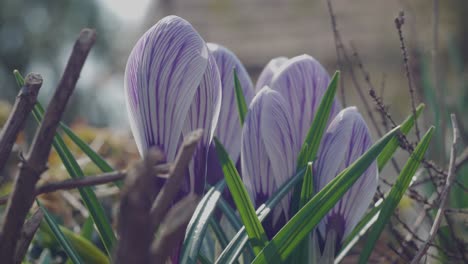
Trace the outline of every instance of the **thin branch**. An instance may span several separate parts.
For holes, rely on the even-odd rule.
[[[175,160],[174,165],[166,182],[157,196],[154,202],[151,210],[150,217],[152,220],[152,224],[151,228],[153,229],[151,233],[158,229],[162,221],[174,199],[177,194],[190,161],[204,132],[200,129],[190,133],[185,138],[181,148]]]
[[[335,46],[337,57],[338,67],[341,73],[344,74],[343,68],[343,64],[341,55],[340,51],[342,48],[342,44],[339,38],[339,35],[336,22],[336,18],[333,9],[332,5],[331,0],[327,0],[328,8],[330,16],[332,28],[334,34],[334,38]],[[344,79],[342,76],[340,79],[340,95],[343,106],[346,106],[345,88],[344,83]]]
[[[91,176],[86,176],[85,178],[69,179],[61,181],[45,183],[46,184],[41,185],[35,189],[35,196],[37,196],[45,193],[49,193],[62,190],[68,190],[80,188],[105,184],[125,179],[127,175],[127,170],[120,170]],[[158,178],[167,178],[167,172],[168,174],[171,164],[164,164],[153,167]],[[8,201],[9,195],[7,195],[0,198],[0,205],[4,204]]]
[[[398,16],[395,20],[395,25],[397,29],[399,37],[401,47],[400,47],[402,52],[405,69],[406,75],[408,81],[408,85],[411,99],[411,103],[413,114],[415,117],[416,115],[416,102],[414,94],[414,89],[413,85],[411,72],[409,68],[409,61],[407,52],[403,35],[402,29],[405,20],[403,11],[401,11]],[[419,142],[420,139],[420,133],[417,122],[415,120],[415,127],[416,135]]]
[[[35,186],[41,175],[46,169],[46,164],[50,153],[52,141],[64,110],[69,99],[74,89],[82,68],[89,52],[95,41],[96,35],[94,30],[84,29],[81,32],[75,44],[61,80],[53,96],[44,116],[44,118],[34,138],[31,149],[26,158],[21,162],[20,169],[17,175],[12,195],[8,203],[4,217],[4,223],[0,240],[0,259],[5,263],[12,263],[14,260],[14,253],[19,236],[27,214],[34,201],[35,193],[34,194]]]
[[[151,255],[152,263],[164,263],[172,254],[184,238],[186,229],[189,222],[198,205],[199,199],[196,194],[190,194],[174,205],[166,215],[163,222],[160,226],[160,229],[151,247]]]
[[[43,217],[43,210],[37,209],[35,213],[25,222],[23,229],[21,233],[21,237],[18,242],[16,249],[15,256],[15,263],[18,264],[22,263],[23,259],[27,252],[29,246],[32,240],[42,221]]]
[[[41,76],[38,74],[31,73],[26,76],[24,86],[20,90],[15,102],[14,106],[6,123],[1,131],[0,138],[0,171],[3,169],[8,159],[18,134],[23,127],[26,120],[29,114],[33,108],[36,102],[38,93],[43,81]]]
[[[455,171],[455,156],[457,144],[458,136],[459,138],[456,117],[452,113],[451,118],[453,129],[453,139],[450,156],[450,160],[448,172],[448,176],[446,182],[445,187],[442,192],[439,199],[439,208],[436,215],[433,225],[430,231],[428,239],[420,249],[417,254],[413,259],[411,263],[413,264],[417,264],[427,251],[429,247],[429,243],[431,243],[434,239],[440,226],[442,219],[444,215],[448,196],[455,176],[454,169]]]

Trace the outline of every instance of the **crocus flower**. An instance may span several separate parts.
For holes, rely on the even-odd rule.
[[[223,145],[233,162],[237,163],[240,158],[241,132],[241,127],[236,100],[233,69],[235,69],[241,86],[247,106],[251,101],[254,95],[254,91],[252,82],[245,68],[235,54],[226,48],[218,44],[212,43],[207,43],[210,52],[215,59],[220,75],[222,91],[222,95],[221,108],[217,126],[215,131],[215,135]],[[214,184],[223,178],[223,173],[216,154],[214,146],[212,145],[209,153],[208,172],[208,183]]]
[[[125,72],[125,83],[126,103],[132,131],[140,154],[144,155],[150,147],[157,146],[164,152],[167,162],[174,161],[178,147],[186,134],[198,128],[202,128],[204,132],[202,139],[189,166],[184,192],[193,192],[202,193],[205,185],[207,153],[217,124],[221,101],[221,81],[214,57],[210,53],[205,42],[190,24],[182,18],[175,16],[169,16],[162,19],[145,33],[135,45],[129,57]]]
[[[310,56],[303,55],[287,60],[281,59],[280,63],[270,63],[264,71],[261,81],[268,86],[264,86],[254,98],[249,108],[242,134],[241,158],[243,179],[250,194],[257,206],[263,203],[284,183],[297,172],[297,157],[317,109],[330,80],[324,68]],[[371,145],[370,133],[363,119],[354,106],[340,110],[339,104],[335,100],[330,115],[330,123],[324,135],[313,168],[314,184],[316,193],[364,153]],[[318,227],[321,249],[330,234],[334,233],[335,247],[340,247],[342,241],[358,222],[370,203],[377,186],[377,169],[374,163],[326,216]],[[273,223],[265,228],[269,235],[275,234],[286,220],[290,218],[289,212],[290,196],[285,198],[273,213]]]

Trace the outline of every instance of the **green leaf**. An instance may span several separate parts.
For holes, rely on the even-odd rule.
[[[295,249],[310,233],[328,212],[352,186],[372,163],[391,139],[395,137],[399,127],[397,127],[389,132],[366,151],[363,155],[331,181],[318,193],[295,215],[291,219],[275,236],[262,251],[258,254],[252,263],[279,263],[286,260]]]
[[[90,241],[82,236],[81,236],[62,226],[58,226],[64,235],[75,249],[81,257],[85,263],[94,264],[107,264],[111,262],[108,257]]]
[[[431,127],[426,133],[411,155],[401,172],[395,184],[392,188],[388,196],[384,201],[378,218],[367,238],[365,246],[361,253],[359,263],[366,263],[380,235],[391,216],[410,184],[411,180],[418,168],[427,150],[434,131],[434,127]]]
[[[313,181],[312,168],[312,161],[307,164],[305,175],[303,180],[301,193],[300,195],[299,208],[302,208],[310,199],[313,195],[314,191]],[[307,262],[310,249],[310,236],[308,236],[297,249],[298,253],[293,255],[292,263],[305,263]]]
[[[60,126],[62,129],[67,135],[90,159],[102,172],[111,172],[115,171],[108,163],[85,142],[80,138],[66,125],[61,122],[60,121]],[[117,181],[113,183],[119,188],[120,188],[122,187],[123,183],[122,181]]]
[[[219,201],[218,202],[218,207],[231,225],[234,230],[238,230],[243,226],[241,221],[236,214],[235,210],[231,207],[223,197],[220,197]]]
[[[337,256],[334,261],[339,263],[359,240],[359,238],[363,236],[372,226],[376,221],[379,213],[382,207],[383,200],[381,199],[376,202],[376,203],[372,209],[368,212],[365,215],[359,222],[356,226],[344,240],[342,248]]]
[[[221,180],[217,185],[213,187],[212,186],[199,203],[187,227],[186,232],[186,239],[183,244],[182,248],[181,257],[181,263],[196,263],[199,253],[202,242],[205,236],[209,221],[213,213],[225,187],[225,181]]]
[[[238,78],[237,72],[235,68],[233,70],[234,79],[234,83],[236,99],[239,116],[241,127],[244,123],[244,122],[248,109],[240,82]]]
[[[53,218],[48,212],[46,208],[43,207],[41,203],[37,200],[36,201],[37,203],[43,212],[44,213],[44,217],[54,236],[57,240],[73,263],[84,263],[76,251],[72,246],[69,241],[64,235],[60,229],[58,225]]]
[[[300,198],[300,208],[302,208],[310,199],[313,195],[314,188],[313,183],[312,166],[312,162],[309,162],[306,168],[306,169],[302,185],[302,188]]]
[[[268,240],[265,232],[255,212],[255,210],[245,187],[233,163],[222,145],[217,138],[214,138],[216,147],[217,154],[223,170],[226,182],[238,210],[240,216],[245,227],[251,243],[256,254],[267,244]]]
[[[399,139],[395,138],[388,144],[382,152],[377,159],[378,168],[380,173],[386,164],[391,158],[393,156],[399,145]],[[401,129],[400,130],[402,134],[407,135],[415,124],[415,120],[419,117],[423,110],[424,110],[425,106],[424,104],[421,104],[417,107],[416,112],[416,117],[415,119],[414,115],[410,115],[401,125]]]
[[[109,256],[111,256],[113,247],[116,240],[112,227],[106,215],[102,206],[99,202],[92,188],[88,187],[79,188],[80,194],[97,228],[99,234]],[[61,159],[64,166],[71,177],[75,179],[84,177],[84,174],[76,160],[68,148],[60,135],[57,132],[54,137],[52,145]],[[42,120],[45,110],[38,101],[33,109],[33,115],[38,124],[40,124]],[[13,73],[21,88],[24,84],[24,80],[18,71],[16,69]]]
[[[297,171],[303,169],[309,161],[314,161],[318,152],[323,135],[326,130],[327,124],[330,116],[330,112],[333,104],[340,76],[340,72],[336,71],[332,78],[316,112],[314,119],[302,146],[298,156]],[[299,200],[303,198],[305,202],[310,199],[312,193],[307,194],[303,194],[302,191],[306,191],[311,188],[307,186],[303,186],[305,184],[309,184],[313,185],[313,178],[308,179],[308,177],[312,177],[312,174],[304,176],[304,183],[301,184],[303,188],[297,187],[294,191],[290,209],[290,214],[293,215],[306,203],[300,204]]]
[[[226,234],[220,224],[220,222],[211,217],[209,220],[209,225],[211,228],[221,246],[221,248],[225,248],[227,245],[229,241]]]
[[[93,233],[94,229],[94,225],[93,221],[91,217],[87,217],[83,225],[82,224],[80,235],[89,240],[93,239],[92,238]]]
[[[375,222],[382,206],[382,198],[375,205],[361,220],[345,239],[343,243],[342,249],[336,258],[336,262],[343,258],[348,251],[358,242],[359,238],[363,236],[364,232],[365,234]],[[398,145],[398,139],[392,139],[387,145],[377,159],[380,172],[386,164],[391,158],[397,149]],[[415,120],[413,115],[411,115],[400,125],[400,130],[402,134],[408,134],[414,125]],[[426,106],[424,104],[420,104],[416,110],[416,120],[420,115]],[[387,193],[385,196],[389,195]]]
[[[298,170],[299,170],[306,166],[309,161],[315,160],[321,141],[323,135],[326,129],[336,92],[338,86],[338,82],[340,77],[340,72],[336,71],[332,78],[326,91],[322,99],[318,108],[311,126],[305,139],[298,157]]]
[[[266,203],[262,205],[257,209],[256,213],[260,221],[263,221],[273,210],[288,193],[303,179],[304,175],[304,170],[297,172],[291,179],[287,181],[268,199]],[[245,226],[243,226],[237,233],[220,255],[216,261],[216,263],[222,263],[222,264],[235,262],[241,253],[247,243],[248,239],[247,234],[245,230]]]

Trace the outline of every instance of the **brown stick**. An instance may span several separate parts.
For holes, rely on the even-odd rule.
[[[70,97],[74,89],[82,68],[89,52],[95,41],[95,30],[83,29],[74,45],[73,50],[68,62],[61,80],[55,92],[47,109],[43,120],[34,138],[31,149],[26,159],[21,162],[19,171],[17,175],[12,195],[8,203],[4,217],[4,223],[0,240],[0,259],[5,263],[12,263],[14,259],[14,254],[17,242],[26,216],[35,198],[35,186],[42,173],[46,168],[46,164],[51,148],[52,141],[63,112]]]
[[[27,250],[35,234],[38,229],[43,218],[43,214],[42,210],[38,209],[36,211],[26,222],[21,233],[21,238],[19,239],[15,254],[15,263],[18,264],[22,263],[23,259],[27,252]]]
[[[172,254],[177,253],[177,248],[183,241],[188,223],[190,222],[192,216],[195,211],[200,199],[194,194],[190,194],[174,205],[166,215],[158,233],[158,234],[152,244],[151,249],[151,263],[165,263],[166,261]]]
[[[18,134],[23,127],[27,117],[33,108],[36,102],[38,93],[43,81],[41,76],[39,74],[31,73],[26,76],[24,85],[18,93],[13,109],[10,114],[8,119],[1,132],[0,137],[0,171],[3,169],[8,159]]]
[[[395,25],[397,29],[399,37],[400,43],[400,47],[402,52],[404,65],[406,74],[411,101],[411,105],[413,114],[413,116],[416,116],[416,101],[414,93],[414,89],[413,84],[411,72],[409,68],[409,61],[402,30],[403,25],[405,20],[403,11],[402,10],[396,19],[395,17]],[[418,141],[420,140],[420,132],[418,126],[417,120],[416,119],[414,123],[416,134]]]
[[[429,243],[431,243],[437,234],[439,228],[445,212],[446,204],[449,192],[456,174],[454,172],[455,168],[456,154],[457,141],[459,136],[458,133],[458,129],[455,115],[452,113],[451,117],[453,129],[453,139],[450,156],[450,160],[448,172],[448,176],[446,182],[445,187],[442,192],[439,199],[439,208],[435,217],[433,225],[430,231],[428,239],[426,241],[420,249],[417,254],[413,259],[411,263],[415,264],[419,263],[420,259],[425,255],[429,247]]]
[[[36,188],[35,193],[35,197],[41,194],[53,192],[61,190],[68,190],[85,187],[100,185],[109,183],[124,179],[127,175],[127,170],[121,170],[85,177],[86,178],[69,179],[61,181],[53,182],[46,183]],[[157,177],[164,178],[168,178],[167,174],[169,171],[170,164],[164,164],[159,166],[155,166],[155,172],[157,173]],[[6,195],[7,196],[0,197],[0,205],[6,204],[10,196]]]
[[[174,163],[174,165],[166,182],[156,198],[152,207],[150,217],[152,220],[151,233],[158,229],[171,204],[179,189],[188,166],[196,149],[198,143],[203,135],[203,131],[200,129],[190,133],[184,140],[184,141]]]
[[[154,237],[154,233],[148,231],[148,227],[152,225],[151,217],[149,217],[152,204],[159,190],[154,185],[155,180],[153,166],[156,163],[161,163],[165,157],[159,150],[151,149],[143,161],[136,164],[129,172],[125,182],[125,187],[122,194],[118,218],[118,231],[121,238],[116,251],[115,263],[150,263],[150,253],[151,243]]]

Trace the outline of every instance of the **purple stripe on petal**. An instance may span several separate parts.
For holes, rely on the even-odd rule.
[[[233,70],[235,67],[240,82],[247,105],[249,105],[254,95],[253,85],[245,68],[233,52],[220,45],[212,43],[208,43],[207,45],[210,52],[216,60],[221,79],[222,93],[223,94],[221,103],[222,107],[220,113],[215,135],[225,147],[232,160],[235,162],[239,159],[240,152],[241,128],[237,107],[235,92]]]
[[[320,148],[317,160],[314,164],[314,181],[317,192],[321,189],[334,178],[343,170],[348,167],[370,148],[372,143],[369,130],[364,120],[355,107],[349,107],[342,110],[333,120],[327,130],[323,138]],[[374,162],[327,215],[319,225],[319,230],[323,238],[330,229],[337,231],[337,243],[340,243],[352,230],[365,213],[372,199],[377,187],[378,173],[376,163]]]
[[[283,63],[273,76],[271,82],[271,88],[279,92],[287,101],[291,109],[291,113],[293,117],[294,126],[298,134],[297,137],[301,143],[305,139],[318,107],[329,84],[330,78],[328,74],[321,64],[309,55],[302,55],[293,58]],[[331,120],[340,108],[339,104],[335,101],[330,118]]]
[[[206,166],[209,147],[211,143],[218,120],[220,110],[222,93],[221,88],[221,83],[219,74],[214,57],[209,53],[208,65],[202,80],[195,94],[183,127],[183,134],[185,135],[199,128],[204,130],[202,138],[194,155],[194,157],[189,166],[189,176],[190,190],[200,194],[204,191],[206,176]]]
[[[242,175],[247,188],[257,205],[264,203],[280,185],[287,181],[293,174],[295,170],[296,158],[299,148],[295,138],[291,121],[292,120],[286,102],[278,92],[265,87],[255,97],[251,104],[243,127],[241,153]],[[285,216],[289,210],[289,203],[290,197],[286,197],[282,202],[280,207],[275,208],[273,222],[275,226],[281,215]]]
[[[126,103],[133,134],[137,144],[140,154],[144,154],[149,147],[155,145],[163,149],[169,162],[175,158],[177,148],[181,139],[181,133],[184,121],[198,86],[206,69],[208,58],[208,52],[204,41],[188,22],[181,18],[174,16],[168,16],[161,20],[144,34],[137,43],[130,54],[125,72],[125,81]]]
[[[272,79],[275,74],[288,59],[287,57],[278,57],[273,59],[265,66],[258,78],[255,89],[256,92],[258,92],[265,86],[270,86],[271,82]]]

